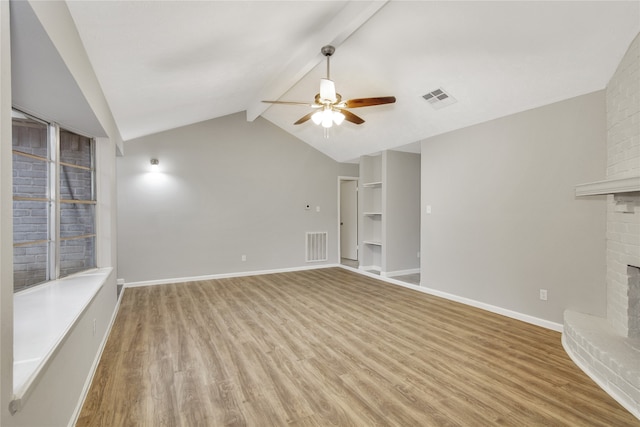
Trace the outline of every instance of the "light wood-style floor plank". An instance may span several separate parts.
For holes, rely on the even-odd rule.
[[[339,268],[127,289],[77,425],[82,426],[410,426],[640,426],[640,422],[605,393],[572,363],[562,348],[559,333],[370,278]]]

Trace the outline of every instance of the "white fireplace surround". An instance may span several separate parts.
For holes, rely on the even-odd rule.
[[[638,280],[637,271],[631,267],[640,268],[640,257],[632,255],[625,258],[627,266],[628,285],[626,296],[623,300],[625,306],[623,311],[628,318],[623,320],[624,327],[620,329],[619,313],[614,313],[609,302],[607,319],[570,311],[565,312],[562,342],[565,349],[574,362],[597,383],[635,416],[640,418],[640,319],[639,284],[630,282]],[[586,196],[613,195],[613,212],[627,216],[635,221],[640,214],[640,175],[576,185],[576,197]],[[607,299],[619,298],[608,285]]]

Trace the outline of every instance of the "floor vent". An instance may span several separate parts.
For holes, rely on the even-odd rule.
[[[440,88],[423,95],[422,97],[429,102],[430,105],[435,109],[439,109],[455,103],[456,99],[446,92],[441,88]]]
[[[306,232],[306,262],[326,261],[328,258],[328,247],[327,243],[328,233],[326,232]]]

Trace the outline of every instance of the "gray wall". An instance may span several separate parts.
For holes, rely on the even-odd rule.
[[[401,152],[389,150],[387,154],[386,161],[386,238],[387,250],[386,271],[389,273],[420,268],[419,260],[417,254],[420,250],[420,176],[421,158],[419,154]]]
[[[600,91],[431,138],[422,142],[422,232],[421,285],[561,324],[564,308],[599,315],[605,314],[605,198],[575,198],[574,185],[603,179],[606,164],[604,92]],[[548,289],[548,301],[539,300],[539,288]],[[425,214],[426,205],[432,205],[432,215]]]
[[[243,112],[233,115],[172,130],[126,142],[126,156],[118,159],[118,210],[119,274],[127,283],[145,281],[178,279],[206,275],[299,267],[315,264],[305,262],[305,231],[327,231],[329,235],[329,263],[337,263],[337,192],[339,175],[357,175],[357,165],[340,164],[260,118],[248,123]],[[149,172],[151,157],[160,161],[158,173]],[[240,260],[243,253],[248,259],[244,262]],[[311,210],[305,210],[306,203],[311,205]]]

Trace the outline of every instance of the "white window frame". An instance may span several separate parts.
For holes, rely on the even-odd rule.
[[[93,267],[76,272],[75,274],[93,270],[97,268],[98,258],[97,225],[98,227],[97,213],[96,174],[96,142],[95,138],[80,133],[76,131],[64,130],[91,139],[91,163],[89,168],[83,167],[60,161],[60,147],[61,143],[60,134],[61,128],[59,124],[41,119],[12,108],[12,118],[26,118],[47,126],[48,164],[48,173],[47,192],[49,216],[48,221],[48,250],[47,269],[45,281],[30,285],[24,289],[16,291],[14,286],[14,293],[20,293],[56,280],[61,279],[61,266],[60,247],[62,240],[66,240],[82,238],[93,238]],[[94,233],[66,238],[61,238],[61,205],[65,203],[74,203],[69,200],[62,200],[60,194],[60,171],[63,166],[91,171],[91,201],[74,201],[78,203],[94,205],[93,227]],[[18,151],[12,150],[15,155],[25,155]],[[18,200],[29,201],[27,197]],[[19,246],[26,246],[22,242]]]

